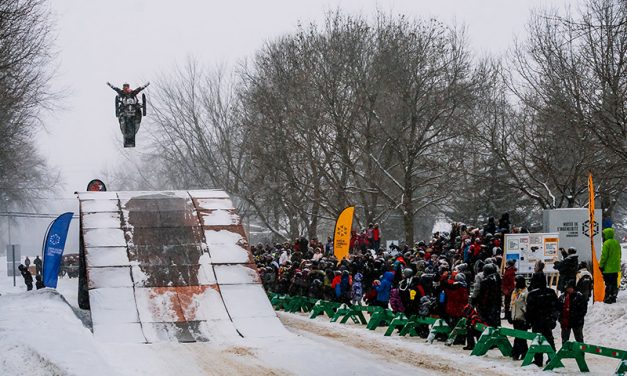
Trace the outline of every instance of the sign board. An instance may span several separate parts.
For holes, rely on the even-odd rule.
[[[591,254],[589,232],[589,216],[588,209],[584,208],[573,208],[569,209],[560,209],[544,210],[543,214],[544,232],[555,232],[559,233],[560,243],[560,247],[567,249],[571,247],[576,248],[579,261],[591,261]],[[595,211],[594,241],[596,253],[600,259],[602,244],[601,224],[602,212],[601,208]]]
[[[21,250],[20,245],[12,245],[6,245],[7,275],[9,277],[22,275],[17,268],[21,263]]]
[[[511,259],[516,260],[516,266],[519,273],[532,273],[536,262],[541,259],[545,264],[545,271],[551,271],[554,261],[556,261],[559,254],[560,238],[558,233],[528,233],[526,234],[505,234],[504,243],[504,262]]]

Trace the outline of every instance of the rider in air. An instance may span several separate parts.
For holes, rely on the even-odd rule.
[[[142,106],[137,99],[137,95],[143,90],[150,85],[150,82],[133,90],[131,90],[129,83],[124,83],[122,89],[118,88],[107,82],[107,85],[117,92],[116,105],[116,115],[118,118],[120,124],[120,128],[125,139],[125,146],[134,146],[134,136],[139,129],[142,116]],[[130,111],[126,111],[123,109],[129,109]]]

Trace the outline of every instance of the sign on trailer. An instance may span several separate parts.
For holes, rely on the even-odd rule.
[[[557,260],[559,253],[559,246],[560,238],[558,233],[524,233],[522,234],[505,234],[504,245],[504,263],[508,260],[512,259],[516,261],[516,266],[519,273],[532,273],[535,265],[537,261],[542,261],[546,264],[544,270],[548,272],[553,271],[553,263]]]
[[[591,261],[591,252],[589,232],[590,232],[590,225],[588,209],[584,208],[571,208],[569,209],[560,209],[544,210],[543,214],[544,226],[543,228],[545,232],[555,232],[559,233],[561,247],[567,249],[570,247],[576,248],[579,261]],[[597,257],[601,256],[602,242],[601,225],[602,209],[595,209],[595,219],[593,231],[595,248]]]

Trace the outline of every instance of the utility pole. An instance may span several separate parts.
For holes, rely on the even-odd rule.
[[[9,212],[9,199],[7,198],[5,198],[5,207],[7,215],[7,219],[8,237],[8,242],[10,246],[12,242],[11,239],[11,227],[10,220],[11,220]]]
[[[5,197],[5,210],[7,214],[6,218],[7,218],[8,241],[7,254],[7,261],[9,256],[8,254],[9,246],[11,250],[12,262],[11,266],[12,264],[13,285],[15,288],[16,284],[15,259],[15,249],[13,245],[12,246],[11,235],[11,223],[10,225],[11,218],[9,212],[9,201],[8,197]]]
[[[15,263],[15,249],[14,245],[11,245],[12,255],[12,263],[13,273],[12,271],[13,279],[13,285],[15,288],[16,284],[16,280]]]

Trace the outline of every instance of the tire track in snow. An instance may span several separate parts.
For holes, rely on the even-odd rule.
[[[341,326],[336,329],[309,319],[287,313],[277,312],[280,319],[288,328],[307,337],[320,336],[340,342],[345,345],[373,354],[385,362],[402,362],[420,369],[427,369],[441,375],[464,375],[473,376],[478,374],[487,375],[503,375],[502,370],[492,369],[478,365],[456,364],[451,360],[452,356],[448,356],[430,353],[420,353],[409,347],[387,341],[377,343],[369,336],[353,331],[342,330]]]

